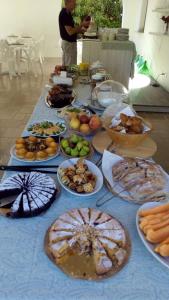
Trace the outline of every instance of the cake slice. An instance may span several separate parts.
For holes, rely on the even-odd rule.
[[[107,254],[102,245],[99,241],[100,240],[94,239],[92,243],[93,250],[94,260],[96,271],[96,272],[98,275],[102,275],[110,271],[113,265],[111,260],[107,255]]]

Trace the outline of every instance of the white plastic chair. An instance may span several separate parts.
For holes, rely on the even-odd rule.
[[[5,39],[1,39],[3,40],[0,40],[0,68],[1,68],[0,72],[2,75],[2,70],[4,65],[7,64],[9,75],[9,76],[11,80],[13,76],[16,76],[16,54],[14,49],[10,47]]]
[[[42,54],[43,44],[44,39],[42,36],[39,40],[31,42],[33,43],[29,45],[28,46],[23,48],[22,51],[22,61],[26,63],[27,63],[27,65],[28,71],[32,71],[36,77],[37,75],[37,68],[39,65],[42,76],[43,74],[43,64],[44,58]]]

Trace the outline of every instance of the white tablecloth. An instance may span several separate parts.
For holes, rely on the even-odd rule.
[[[120,82],[128,88],[129,82],[129,78],[132,78],[134,73],[134,60],[136,55],[136,51],[135,44],[130,41],[122,41],[102,42],[99,40],[84,40],[78,40],[79,60],[85,62],[92,63],[98,60],[102,63],[107,70],[112,76],[112,79]]]

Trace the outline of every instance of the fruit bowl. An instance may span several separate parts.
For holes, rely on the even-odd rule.
[[[145,131],[141,133],[125,133],[119,132],[110,127],[111,121],[112,118],[106,118],[108,119],[104,120],[103,126],[107,132],[107,133],[114,143],[122,146],[129,147],[134,147],[139,145],[142,141],[148,137],[151,131],[152,127],[150,123],[142,118],[141,118],[143,122],[144,125],[149,127],[150,129],[149,131]]]
[[[69,158],[81,157],[84,158],[90,157],[93,153],[93,149],[90,142],[83,137],[79,135],[75,134],[73,134],[68,137],[64,138],[62,137],[60,140],[60,145],[61,153],[65,156]]]
[[[77,114],[68,120],[68,124],[70,129],[77,134],[79,134],[83,136],[86,136],[94,134],[99,130],[101,129],[102,124],[101,120],[99,116],[95,114],[90,116],[85,113],[79,113],[81,114]]]

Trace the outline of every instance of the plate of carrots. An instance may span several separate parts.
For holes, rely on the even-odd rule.
[[[155,258],[169,269],[169,202],[162,203],[156,202],[149,202],[142,205],[139,209],[136,216],[136,224],[139,236],[146,247]]]

